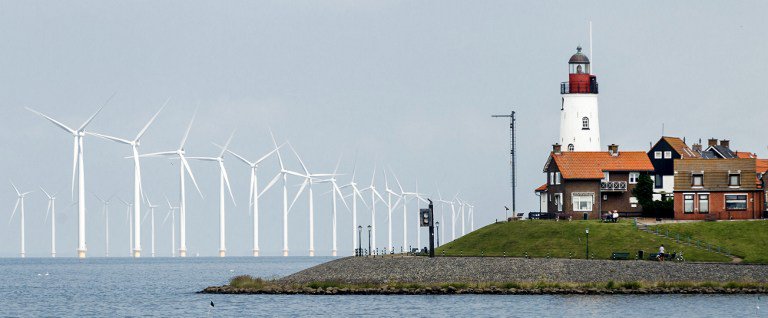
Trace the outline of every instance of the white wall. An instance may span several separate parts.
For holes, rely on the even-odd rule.
[[[563,151],[568,151],[568,144],[573,144],[575,151],[601,151],[600,133],[598,115],[598,105],[597,94],[563,94],[563,110],[561,110],[560,137],[559,142],[562,146]],[[589,130],[582,130],[582,117],[589,117]]]

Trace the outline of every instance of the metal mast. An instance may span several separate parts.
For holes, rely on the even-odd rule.
[[[510,130],[510,171],[510,176],[512,192],[512,216],[515,217],[516,209],[516,158],[515,151],[516,147],[515,124],[515,111],[511,111],[510,115],[492,115],[493,118],[500,117],[508,117],[510,120],[509,128]]]

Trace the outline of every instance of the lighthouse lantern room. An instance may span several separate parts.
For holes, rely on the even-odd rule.
[[[598,87],[596,76],[591,74],[589,58],[581,52],[582,48],[578,46],[576,54],[572,55],[568,63],[569,67],[569,81],[561,83],[561,94],[562,98],[561,109],[560,143],[568,151],[600,151],[600,138],[598,116],[598,103],[597,99]]]

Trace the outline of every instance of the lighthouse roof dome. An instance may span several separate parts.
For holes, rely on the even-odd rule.
[[[581,50],[582,50],[581,46],[577,46],[577,52],[573,55],[571,57],[569,61],[569,64],[589,64],[590,62],[587,56],[582,53]]]

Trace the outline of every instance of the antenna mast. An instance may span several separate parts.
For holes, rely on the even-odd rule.
[[[592,21],[589,21],[589,43],[590,55],[589,57],[590,61],[590,65],[591,73],[594,74],[595,74],[594,67],[594,61],[592,43]]]
[[[515,150],[516,148],[515,115],[515,111],[511,111],[510,115],[491,115],[495,118],[500,117],[508,117],[510,120],[509,128],[510,130],[510,162],[510,176],[512,192],[512,216],[515,217],[516,215],[516,158]]]

